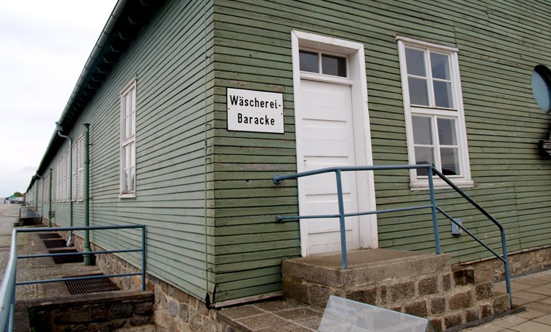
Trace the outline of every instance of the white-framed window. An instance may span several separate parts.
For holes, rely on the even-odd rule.
[[[58,160],[56,167],[56,178],[55,176],[56,182],[56,202],[60,202],[61,200],[61,161]]]
[[[72,185],[71,192],[71,199],[72,201],[76,201],[77,191],[77,175],[78,171],[77,167],[78,157],[78,141],[74,143],[73,142],[72,151],[71,170],[72,174],[71,175],[71,187]]]
[[[136,119],[136,82],[135,80],[125,88],[121,93],[121,121],[120,130],[121,134],[120,153],[121,158],[120,167],[120,190],[121,198],[130,197],[135,197],[136,189],[136,157],[135,159],[136,139],[135,127]]]
[[[80,136],[77,142],[77,156],[78,154],[77,161],[77,200],[83,200],[83,187],[84,179],[83,175],[84,167],[84,137]]]
[[[465,123],[465,119],[458,60],[458,48],[424,42],[406,37],[397,36],[398,43],[406,124],[409,164],[431,164],[450,179],[457,185],[463,187],[469,187],[473,185],[470,174],[470,170]],[[410,170],[411,189],[428,189],[427,170]],[[448,186],[435,176],[435,187],[441,187]]]
[[[63,159],[63,201],[68,201],[69,199],[68,190],[69,171],[69,158],[68,153],[65,153]]]

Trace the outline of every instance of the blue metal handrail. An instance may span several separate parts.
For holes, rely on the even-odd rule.
[[[0,330],[7,331],[13,331],[14,325],[15,301],[15,287],[21,285],[38,284],[45,283],[66,281],[131,276],[142,275],[142,291],[145,291],[146,284],[145,277],[146,273],[145,238],[145,225],[122,225],[120,226],[99,226],[77,227],[34,228],[14,229],[12,232],[11,245],[8,263],[6,269],[0,288]],[[97,254],[120,253],[127,253],[129,252],[141,252],[141,272],[109,275],[78,277],[56,279],[52,279],[33,281],[17,282],[16,272],[17,270],[17,259],[64,256],[71,255],[86,255]],[[102,251],[45,254],[17,256],[17,233],[48,232],[88,230],[127,229],[137,229],[141,229],[141,249],[133,249]]]
[[[280,184],[283,180],[296,179],[303,177],[326,173],[335,173],[336,178],[339,212],[338,214],[324,215],[294,216],[286,216],[278,215],[275,219],[279,222],[292,220],[307,219],[339,218],[341,243],[342,268],[346,270],[348,266],[347,259],[345,225],[345,218],[348,217],[414,210],[431,208],[436,253],[441,255],[440,241],[439,237],[437,212],[441,213],[495,256],[504,263],[506,285],[511,307],[513,306],[508,258],[506,242],[505,231],[500,222],[492,216],[444,175],[430,164],[421,164],[417,165],[392,165],[370,166],[354,166],[332,167],[286,175],[282,175],[276,174],[273,178],[274,184]],[[380,210],[351,213],[345,213],[342,189],[342,172],[357,171],[398,170],[404,169],[426,169],[428,180],[431,205],[424,205],[412,207]],[[501,256],[492,249],[437,205],[435,196],[433,174],[435,174],[453,189],[457,192],[498,227],[501,235],[502,249],[503,254]]]

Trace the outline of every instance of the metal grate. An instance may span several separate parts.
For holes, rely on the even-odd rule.
[[[98,278],[96,279],[73,280],[65,281],[69,291],[72,295],[83,294],[88,294],[93,293],[114,291],[121,290],[112,282],[107,278]],[[65,276],[61,278],[87,277],[92,276],[101,276],[105,274],[99,273],[82,275]]]

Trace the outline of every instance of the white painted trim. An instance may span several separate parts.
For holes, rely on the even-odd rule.
[[[136,110],[137,106],[137,79],[134,78],[121,92],[119,97],[120,101],[120,130],[119,128],[120,136],[120,144],[119,149],[120,153],[119,164],[120,164],[119,171],[120,186],[119,193],[120,194],[119,198],[135,197],[136,191],[136,169],[137,171],[136,162],[136,130],[137,114]],[[133,192],[123,192],[123,172],[124,168],[123,161],[123,147],[130,144],[133,144],[132,163],[134,166],[134,177]],[[135,99],[134,97],[134,120],[133,137],[131,138],[123,139],[123,134],[125,123],[123,109],[124,97],[134,88]]]
[[[356,162],[368,165],[373,165],[367,91],[364,48],[363,44],[294,30],[291,33],[292,51],[293,85],[295,108],[295,126],[297,161],[297,172],[304,171],[302,162],[304,154],[302,143],[303,135],[302,131],[301,94],[301,78],[341,84],[351,85],[353,114],[354,118],[361,117],[361,121],[354,121],[355,134],[361,137],[355,136],[356,143],[361,143],[363,151],[356,151]],[[348,56],[349,79],[336,77],[332,78],[325,75],[310,73],[301,73],[300,66],[299,51],[301,47],[320,50]],[[357,182],[366,184],[358,187],[367,187],[368,193],[358,189],[358,211],[367,211],[376,210],[376,204],[373,172],[357,172]],[[360,218],[360,248],[378,248],[377,219],[375,215]],[[307,224],[305,220],[300,220],[301,256],[308,256],[308,235]],[[305,189],[298,183],[299,210],[302,215],[305,204]]]
[[[460,76],[459,71],[458,52],[457,48],[421,41],[408,37],[396,36],[398,46],[404,108],[408,154],[408,160],[409,164],[415,164],[415,152],[413,136],[412,114],[420,115],[448,117],[456,119],[456,127],[458,138],[458,146],[460,167],[462,171],[462,175],[457,177],[448,177],[457,185],[464,188],[473,186],[474,184],[471,178],[464,109]],[[449,56],[450,73],[453,91],[453,101],[455,108],[453,109],[434,107],[423,107],[411,106],[409,102],[410,98],[409,93],[408,76],[407,72],[405,51],[406,43],[408,47],[440,52]],[[416,171],[412,169],[409,171],[410,175],[410,184],[411,190],[421,190],[428,189],[428,184],[427,180],[417,178]],[[443,188],[450,187],[441,183],[435,180],[435,188]],[[429,87],[429,100],[434,103],[431,91],[433,87]],[[435,160],[435,167],[440,167],[439,155]],[[431,78],[430,69],[427,65],[428,77]],[[432,137],[436,137],[435,132]],[[435,130],[434,124],[432,129]],[[429,80],[429,84],[433,82]]]
[[[342,77],[332,76],[314,73],[305,72],[301,72],[300,74],[300,78],[303,79],[307,79],[313,81],[317,81],[322,82],[339,84],[344,85],[353,85],[354,81],[351,79],[346,78]]]
[[[399,42],[404,42],[408,44],[412,44],[412,46],[419,46],[423,48],[427,48],[441,50],[446,52],[444,53],[457,52],[460,50],[456,47],[444,44],[432,43],[428,42],[418,39],[406,36],[398,35],[396,35],[395,39]]]

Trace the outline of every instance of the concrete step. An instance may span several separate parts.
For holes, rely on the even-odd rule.
[[[469,267],[452,268],[450,255],[444,254],[440,255],[381,249],[375,250],[356,250],[348,253],[348,269],[342,270],[340,253],[287,260],[282,263],[283,291],[286,298],[293,299],[318,307],[325,307],[330,295],[334,295],[430,319],[437,331],[449,329],[479,320],[491,315],[498,314],[508,309],[506,298],[494,294],[492,280],[474,280],[474,270]]]
[[[390,279],[396,279],[405,276],[411,276],[432,275],[450,271],[451,265],[450,256],[445,254],[440,255],[384,249],[358,250],[348,252],[348,269],[344,270],[341,267],[341,254],[326,254],[294,259],[283,261],[282,266],[282,275],[311,282],[318,283],[333,287],[354,287]]]

